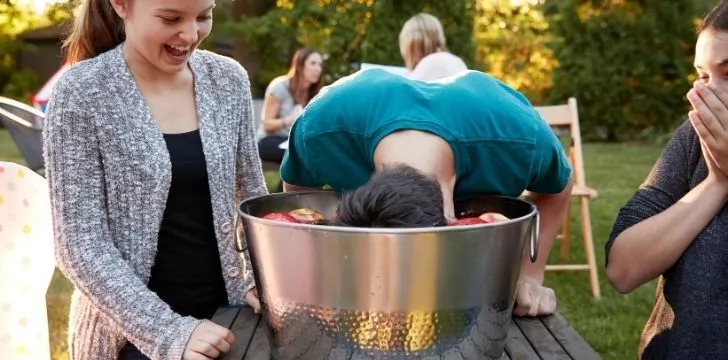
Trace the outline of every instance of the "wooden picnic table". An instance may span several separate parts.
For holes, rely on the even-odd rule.
[[[550,316],[537,318],[529,318],[513,317],[509,330],[505,351],[501,360],[516,359],[523,360],[540,359],[566,359],[583,360],[600,359],[599,355],[592,349],[564,319],[559,313]],[[225,360],[270,360],[269,330],[267,325],[260,315],[254,314],[251,308],[247,306],[220,307],[211,321],[233,330],[236,338],[235,346],[220,359]],[[301,359],[305,360],[319,360],[317,359]]]

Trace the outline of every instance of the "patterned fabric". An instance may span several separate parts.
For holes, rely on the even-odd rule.
[[[49,333],[46,306],[46,293],[55,268],[51,215],[47,184],[45,179],[28,168],[14,163],[0,162],[0,359],[50,359]]]
[[[69,327],[69,352],[73,360],[95,360],[114,359],[127,340],[152,359],[180,359],[190,335],[201,320],[177,315],[146,286],[155,259],[157,239],[171,180],[171,164],[163,137],[124,59],[121,46],[74,66],[65,72],[55,87],[49,104],[44,132],[44,147],[53,215],[58,266],[76,287],[72,300]],[[244,293],[255,285],[247,254],[242,257],[235,249],[236,205],[246,197],[264,195],[266,190],[254,135],[250,87],[246,71],[232,59],[197,49],[188,61],[195,78],[195,95],[213,205],[213,216],[229,301],[232,305],[242,303]]]

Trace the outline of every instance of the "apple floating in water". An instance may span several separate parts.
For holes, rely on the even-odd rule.
[[[487,212],[480,215],[479,218],[480,219],[487,223],[491,223],[504,221],[509,220],[509,218],[500,213],[492,212]]]
[[[450,221],[447,226],[456,226],[469,225],[483,224],[487,223],[483,220],[477,217],[468,217],[464,218],[456,219]]]
[[[499,222],[509,220],[509,218],[500,213],[490,212],[486,212],[477,217],[473,217],[473,216],[450,220],[449,219],[448,226],[452,226],[473,225],[491,223]]]
[[[274,213],[270,213],[263,216],[262,218],[265,219],[277,221],[294,223],[298,223],[298,222],[295,217],[294,217],[287,213],[275,212]]]
[[[294,210],[290,211],[288,214],[294,218],[300,223],[312,224],[316,223],[325,222],[326,220],[325,216],[321,213],[313,209],[307,208],[301,208]]]

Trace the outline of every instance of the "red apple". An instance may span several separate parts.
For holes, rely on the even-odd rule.
[[[491,223],[504,221],[509,220],[509,218],[500,213],[492,212],[487,212],[480,215],[479,218],[480,219],[487,223]]]
[[[468,217],[466,218],[462,218],[450,221],[447,226],[452,226],[471,225],[482,224],[487,223],[484,221],[476,217]]]
[[[294,217],[287,213],[275,212],[273,213],[269,213],[262,217],[265,219],[277,221],[294,223],[298,223],[298,222],[295,217]]]
[[[320,222],[326,220],[325,216],[321,213],[315,210],[308,208],[302,208],[294,210],[287,213],[301,223],[306,223],[310,224]]]

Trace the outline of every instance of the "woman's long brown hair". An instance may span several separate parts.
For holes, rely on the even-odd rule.
[[[288,73],[289,79],[289,89],[295,100],[303,106],[307,105],[310,100],[319,92],[322,87],[323,81],[323,73],[319,78],[317,82],[311,85],[305,95],[306,95],[304,99],[299,98],[299,87],[303,81],[303,72],[306,60],[313,54],[318,52],[310,48],[305,47],[300,49],[295,52],[291,62],[291,66]]]
[[[63,52],[66,60],[70,65],[93,57],[115,47],[124,41],[125,37],[123,20],[119,17],[113,8],[110,0],[84,0],[82,4],[78,15],[75,19],[71,33],[65,40],[63,46]]]

